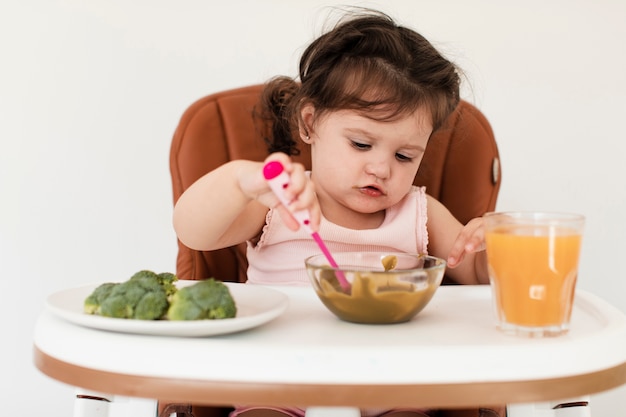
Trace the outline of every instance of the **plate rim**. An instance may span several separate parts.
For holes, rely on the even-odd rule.
[[[165,320],[139,320],[115,318],[87,314],[82,311],[84,300],[100,283],[93,283],[61,290],[54,292],[46,297],[45,306],[50,313],[72,324],[93,329],[111,331],[120,333],[165,336],[198,337],[224,335],[254,328],[265,324],[283,314],[289,304],[289,300],[286,294],[273,288],[252,284],[224,282],[229,288],[236,302],[238,297],[241,303],[252,296],[271,301],[267,305],[259,307],[258,311],[238,317],[216,320],[169,321]],[[199,282],[195,280],[179,280],[176,284],[180,288]],[[60,306],[56,299],[63,298],[70,298],[71,302],[68,306]],[[241,312],[241,305],[237,308]]]

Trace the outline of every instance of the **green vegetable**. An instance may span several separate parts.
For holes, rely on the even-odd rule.
[[[146,278],[152,280],[156,280],[162,287],[168,296],[174,294],[177,290],[175,283],[177,281],[177,277],[175,274],[167,272],[157,274],[152,271],[148,270],[141,270],[133,275],[130,280],[142,279]]]
[[[84,312],[90,314],[99,314],[101,302],[106,299],[109,295],[114,287],[120,284],[114,283],[104,283],[99,286],[85,299],[84,304]]]
[[[190,286],[181,288],[173,295],[169,309],[167,313],[167,318],[171,320],[184,320],[217,319],[232,318],[236,316],[237,308],[234,300],[227,286],[223,282],[212,279],[200,281]]]
[[[119,283],[105,283],[95,288],[93,292],[84,300],[84,313],[116,318],[150,320],[166,319],[175,320],[221,319],[235,317],[237,308],[228,288],[224,283],[211,278],[180,289],[176,288],[177,275],[167,272],[158,274],[148,270],[141,270],[134,274],[127,281]]]
[[[84,301],[84,309],[85,313],[117,318],[128,318],[146,320],[156,320],[164,317],[169,307],[169,297],[177,291],[174,283],[177,279],[175,275],[169,273],[157,274],[151,271],[144,270],[136,273],[127,282],[117,283],[106,283],[97,287]]]
[[[163,287],[167,295],[170,296],[177,292],[177,288],[175,283],[178,279],[176,275],[168,272],[164,272],[157,275],[160,283]]]

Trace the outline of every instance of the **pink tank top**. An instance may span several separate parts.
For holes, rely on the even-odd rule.
[[[318,232],[331,252],[366,251],[387,251],[392,252],[427,253],[428,235],[426,226],[427,218],[427,200],[424,187],[412,187],[411,191],[397,204],[387,209],[383,223],[376,229],[356,230],[345,228],[330,222],[323,218]],[[265,225],[260,238],[256,245],[248,241],[247,254],[249,265],[247,274],[249,283],[287,285],[310,285],[306,273],[304,261],[307,257],[322,253],[310,234],[301,228],[294,232],[285,226],[279,214],[273,209],[268,212]]]

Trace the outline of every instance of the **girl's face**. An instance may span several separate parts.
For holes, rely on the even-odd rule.
[[[433,127],[426,111],[420,110],[392,121],[377,121],[350,110],[331,112],[320,117],[312,124],[314,117],[314,107],[308,106],[303,109],[303,121],[309,127],[309,139],[303,138],[311,145],[312,157],[312,176],[323,214],[328,219],[334,223],[354,229],[377,228],[384,219],[385,210],[400,201],[411,188]]]

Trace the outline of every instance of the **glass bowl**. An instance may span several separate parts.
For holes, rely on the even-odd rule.
[[[342,320],[356,323],[373,324],[385,324],[407,322],[418,314],[429,302],[442,281],[446,266],[445,260],[435,257],[426,255],[391,252],[341,252],[332,254],[339,267],[331,268],[324,255],[316,255],[306,259],[305,264],[308,276],[319,298],[328,309]],[[342,273],[349,285],[347,288],[343,288],[338,278]]]

